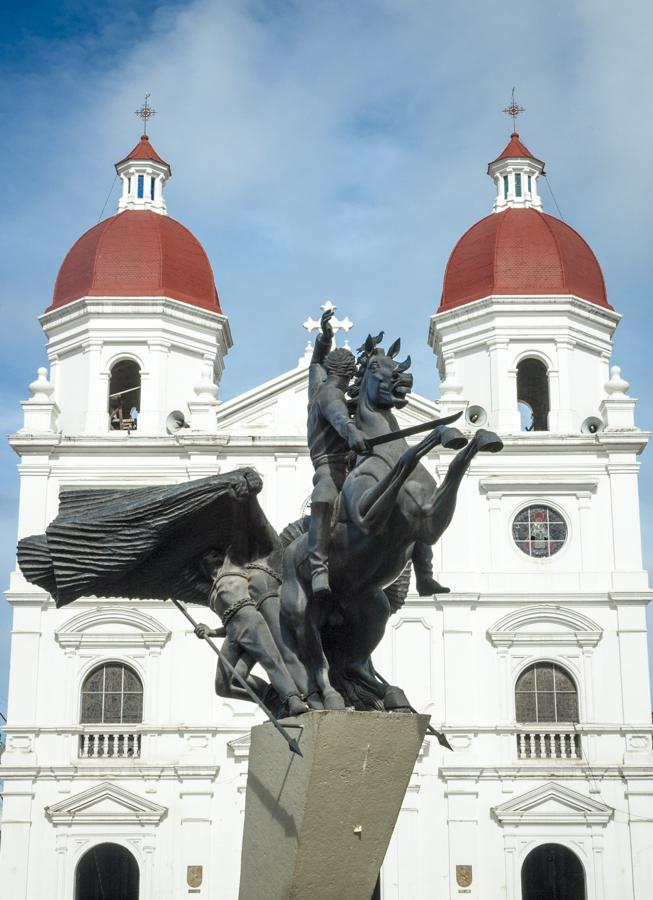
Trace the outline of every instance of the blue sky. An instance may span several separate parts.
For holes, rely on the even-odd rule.
[[[426,342],[429,316],[436,309],[447,255],[462,232],[491,209],[493,190],[484,168],[506,144],[511,124],[502,113],[514,84],[525,111],[518,128],[526,145],[547,163],[549,181],[566,220],[586,237],[601,261],[612,305],[625,316],[617,332],[614,357],[639,401],[637,419],[643,429],[653,424],[653,382],[649,374],[651,257],[651,75],[648,40],[653,22],[653,6],[640,0],[504,3],[391,0],[283,0],[99,3],[90,1],[14,4],[4,10],[0,49],[2,56],[0,154],[2,277],[0,288],[0,424],[5,434],[20,426],[20,402],[45,355],[37,316],[49,304],[58,267],[73,241],[102,215],[113,214],[117,198],[113,166],[136,142],[140,133],[133,113],[148,90],[157,113],[150,127],[152,143],[174,168],[167,195],[169,213],[195,231],[212,259],[221,300],[236,339],[220,392],[224,400],[294,365],[306,341],[301,322],[329,296],[356,324],[353,340],[379,328],[401,335],[413,358],[418,392],[438,396],[436,365]],[[12,569],[17,495],[16,459],[5,445],[0,452],[0,565],[6,574]],[[653,464],[645,454],[641,482],[645,556],[652,565]],[[5,709],[10,615],[6,602],[0,602],[0,710]],[[542,188],[545,209],[556,212],[546,186]]]

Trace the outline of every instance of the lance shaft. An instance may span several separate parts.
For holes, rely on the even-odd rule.
[[[294,740],[270,711],[243,677],[225,656],[211,638],[207,636],[204,639],[227,669],[249,695],[254,702],[262,709],[266,716],[287,742],[291,751],[299,756],[303,755],[295,738]],[[178,600],[172,597],[172,601],[196,630],[198,624],[188,612],[184,605]]]
[[[432,420],[413,426],[366,439],[367,452],[370,453],[373,447],[407,437],[412,435],[431,430],[438,426],[444,426],[450,424],[459,419],[462,414],[462,411],[446,417]]]

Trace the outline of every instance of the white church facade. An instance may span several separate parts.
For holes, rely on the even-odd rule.
[[[638,490],[639,457],[649,438],[637,425],[628,385],[611,362],[611,339],[620,317],[608,302],[598,261],[580,235],[543,211],[536,184],[544,166],[513,134],[504,152],[488,168],[498,190],[493,211],[463,235],[448,260],[440,307],[423,326],[441,375],[441,396],[435,402],[414,394],[398,416],[402,427],[461,410],[464,432],[489,424],[505,441],[503,453],[476,457],[461,487],[455,519],[434,550],[434,573],[452,592],[420,598],[414,590],[391,620],[374,665],[446,734],[453,751],[425,739],[381,873],[382,900],[537,900],[645,900],[653,897],[653,761],[645,613],[651,594],[642,564]],[[0,895],[10,900],[155,900],[193,895],[208,900],[237,900],[250,727],[261,718],[250,704],[220,698],[213,693],[214,658],[171,603],[85,598],[61,609],[16,569],[6,595],[13,610],[8,722],[0,775],[5,784],[0,850]],[[9,441],[20,459],[19,537],[43,532],[56,514],[60,489],[133,487],[181,482],[250,465],[263,475],[262,506],[278,530],[299,517],[311,492],[312,469],[305,438],[309,352],[291,369],[226,402],[218,402],[218,386],[233,340],[205,252],[190,232],[167,214],[163,189],[171,170],[145,137],[117,167],[123,188],[117,213],[83,234],[62,263],[51,304],[41,318],[49,356],[23,404],[24,425]],[[436,448],[425,463],[440,482],[454,452]],[[217,625],[212,612],[195,610],[201,620]]]

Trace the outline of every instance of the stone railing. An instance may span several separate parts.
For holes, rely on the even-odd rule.
[[[85,726],[85,730],[79,735],[79,743],[78,756],[85,759],[116,758],[140,758],[141,746],[141,736],[140,732],[100,726]]]
[[[542,726],[534,730],[523,730],[516,735],[518,755],[520,760],[531,759],[535,760],[544,759],[559,759],[574,760],[581,759],[581,751],[580,736],[575,731],[559,727],[547,728]]]

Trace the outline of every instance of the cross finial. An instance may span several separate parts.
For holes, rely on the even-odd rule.
[[[518,105],[515,99],[515,89],[513,86],[510,104],[502,111],[511,117],[513,121],[513,134],[516,130],[516,119],[521,113],[526,112],[524,108]]]
[[[143,136],[147,138],[147,130],[148,120],[157,113],[149,104],[150,92],[146,92],[143,106],[134,113],[143,120]]]
[[[334,333],[334,343],[336,343],[335,336],[341,331],[347,334],[353,326],[353,322],[347,317],[343,319],[339,319],[334,316],[329,320]],[[319,320],[315,320],[310,317],[302,325],[309,333],[320,330],[321,324]],[[319,307],[323,312],[330,311],[335,311],[337,307],[331,300],[327,300]],[[344,347],[350,349],[347,341],[345,338]]]

